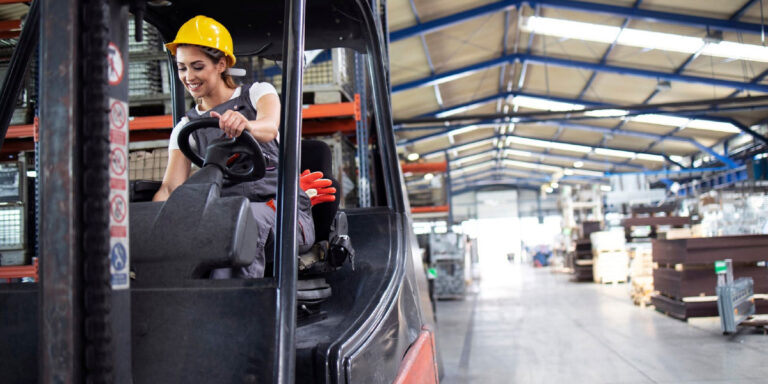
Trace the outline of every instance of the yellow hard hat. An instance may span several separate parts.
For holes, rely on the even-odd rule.
[[[189,20],[180,27],[173,42],[165,44],[166,47],[175,57],[176,53],[176,49],[179,44],[190,44],[213,48],[217,49],[223,52],[227,58],[228,63],[228,67],[232,67],[236,61],[233,51],[233,42],[230,33],[222,24],[215,20],[206,16],[198,15]]]

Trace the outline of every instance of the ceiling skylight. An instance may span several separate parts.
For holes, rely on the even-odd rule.
[[[592,151],[591,147],[579,145],[555,142],[544,140],[527,138],[515,136],[509,136],[507,139],[507,145],[514,143],[522,145],[532,146],[544,148],[548,148],[583,153],[587,153]]]
[[[739,129],[730,123],[707,120],[697,119],[692,120],[684,117],[655,114],[644,114],[635,116],[628,118],[632,121],[647,123],[651,124],[700,129],[728,133],[740,133]],[[585,105],[567,103],[552,101],[542,98],[523,96],[517,96],[512,99],[513,104],[523,107],[531,109],[555,111],[576,111],[585,109]],[[629,111],[618,109],[611,109],[609,108],[585,112],[584,114],[588,116],[601,117],[621,117],[627,115]]]
[[[616,43],[620,45],[692,54],[701,50],[701,54],[711,56],[733,59],[768,62],[768,48],[759,45],[730,42],[707,42],[704,38],[626,28],[589,23],[543,17],[531,16],[523,26],[523,30],[537,34],[604,43]]]

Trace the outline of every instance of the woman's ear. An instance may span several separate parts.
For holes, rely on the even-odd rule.
[[[221,58],[220,58],[216,66],[217,68],[218,73],[220,74],[224,73],[227,69],[227,60],[226,56]]]

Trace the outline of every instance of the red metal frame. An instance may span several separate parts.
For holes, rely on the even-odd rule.
[[[422,384],[439,383],[438,371],[436,359],[436,353],[434,335],[430,330],[424,327],[414,343],[410,347],[402,361],[398,374],[393,384],[406,384],[417,383]]]
[[[428,213],[445,212],[449,212],[449,206],[447,205],[443,205],[439,206],[434,206],[412,207],[411,209],[412,213]]]
[[[401,165],[403,172],[425,173],[438,172],[444,172],[447,170],[447,166],[446,162],[434,162],[430,163],[402,163]]]
[[[13,266],[6,266],[0,267],[0,279],[6,279],[9,283],[11,279],[18,278],[31,277],[37,282],[39,278],[39,266],[37,258],[33,258],[33,265]]]

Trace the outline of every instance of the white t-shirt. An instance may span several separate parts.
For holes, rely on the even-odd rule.
[[[272,84],[264,82],[257,82],[252,84],[249,90],[250,99],[254,109],[255,109],[258,102],[261,97],[268,94],[272,94],[277,95],[277,91]],[[176,149],[179,150],[178,141],[178,136],[181,128],[189,122],[189,118],[187,116],[183,116],[180,120],[174,127],[171,134],[168,147],[169,151]],[[230,100],[240,96],[242,87],[237,87],[233,93]],[[195,109],[200,116],[208,111],[201,111],[197,105]],[[194,147],[196,147],[196,143],[194,142],[194,138],[190,136],[190,143]]]

